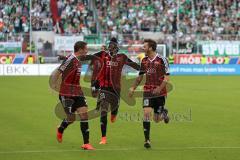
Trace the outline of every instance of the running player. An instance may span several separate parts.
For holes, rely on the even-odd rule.
[[[143,110],[144,112],[143,125],[145,140],[144,147],[147,148],[151,148],[150,141],[150,127],[151,113],[153,109],[154,111],[154,116],[153,118],[155,122],[158,122],[163,119],[165,123],[169,123],[169,118],[167,114],[168,113],[167,109],[164,108],[166,96],[167,96],[166,85],[169,80],[169,67],[168,62],[166,58],[161,56],[157,53],[156,54],[156,49],[157,45],[155,41],[150,39],[146,39],[144,42],[144,46],[143,47],[146,57],[143,58],[141,64],[139,75],[136,79],[136,80],[132,87],[130,88],[129,95],[131,98],[133,95],[135,90],[142,80],[145,73],[146,77],[146,81],[144,86],[143,101]]]

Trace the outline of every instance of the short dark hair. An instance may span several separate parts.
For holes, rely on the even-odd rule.
[[[85,49],[83,48],[88,44],[85,42],[81,41],[77,41],[74,45],[74,52],[78,52],[80,48],[81,49]]]
[[[110,42],[114,42],[114,43],[118,44],[118,41],[116,37],[112,37],[110,40]]]
[[[146,39],[145,38],[144,43],[148,43],[148,46],[152,48],[153,51],[156,51],[157,45],[156,41],[155,41],[151,39]]]

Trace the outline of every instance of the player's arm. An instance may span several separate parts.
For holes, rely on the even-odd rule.
[[[165,88],[170,79],[169,74],[170,76],[169,69],[169,64],[166,58],[163,57],[162,59],[164,66],[163,65],[164,69],[164,77],[162,82],[160,86],[159,86],[155,89],[153,90],[153,94],[160,94],[160,92],[161,92],[163,88]]]
[[[160,86],[159,86],[155,89],[153,90],[153,94],[160,94],[163,88],[166,87],[167,83],[168,83],[170,78],[169,79],[169,75],[164,75],[164,78]]]
[[[135,69],[136,70],[140,70],[140,65],[137,63],[133,61],[127,57],[126,61],[126,65],[127,65]]]
[[[92,70],[93,70],[92,75],[91,82],[91,86],[94,86],[99,89],[99,83],[97,79],[98,75],[99,75],[100,71],[101,70],[103,66],[103,61],[102,63],[101,57],[103,53],[101,50],[100,52],[98,52],[92,55],[93,57],[91,62]]]
[[[142,81],[143,79],[143,77],[145,73],[145,68],[142,62],[141,61],[140,72],[139,70],[139,75],[136,79],[134,83],[130,89],[129,92],[129,97],[132,97],[134,93],[135,90]]]
[[[91,81],[91,85],[92,95],[93,97],[97,97],[98,90],[100,89],[100,83],[98,79],[96,78],[98,77],[103,66],[103,61],[102,63],[101,57],[103,53],[102,51],[96,53],[90,56],[93,56],[89,58],[91,59],[91,61],[90,65],[91,65],[92,72]]]
[[[80,59],[80,61],[87,61],[92,60],[97,57],[94,55],[84,55],[86,56],[81,56]]]
[[[58,54],[58,56],[57,54],[58,60],[66,60],[68,58],[66,56]]]
[[[136,79],[134,83],[130,89],[129,90],[129,97],[132,97],[134,93],[135,89],[136,89],[143,79],[143,74],[141,75],[139,75]]]
[[[50,86],[51,88],[58,92],[60,91],[60,87],[62,80],[62,71],[60,69],[61,66],[59,67],[53,71],[50,77],[50,82],[49,80]]]

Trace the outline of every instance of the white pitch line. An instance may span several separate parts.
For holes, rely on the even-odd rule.
[[[86,152],[86,150],[78,149],[66,150],[58,149],[60,150],[55,149],[53,150],[35,150],[11,151],[0,151],[0,154],[10,154],[33,153],[50,153],[67,152]],[[154,147],[149,151],[154,150],[163,151],[180,150],[187,150],[204,149],[240,149],[240,147],[177,147],[155,148]],[[144,148],[111,148],[107,149],[108,148],[104,149],[97,149],[93,151],[89,151],[91,152],[98,151],[129,151],[140,150],[144,150]]]

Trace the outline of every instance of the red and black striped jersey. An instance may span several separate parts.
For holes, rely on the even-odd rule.
[[[165,75],[169,75],[169,67],[168,60],[164,57],[161,56],[157,54],[156,55],[152,60],[148,57],[147,56],[142,59],[141,64],[139,75],[146,74],[146,81],[144,87],[144,93],[151,95],[153,90],[158,86],[160,86],[163,81]],[[161,92],[161,96],[163,96],[167,95],[166,86]]]
[[[70,55],[66,57],[66,58],[59,67],[58,69],[62,74],[62,80],[59,94],[63,96],[83,96],[83,93],[80,86],[80,82],[81,70],[82,66],[81,63],[77,57],[73,54]]]
[[[113,55],[113,56],[109,53],[105,51],[101,51],[93,55],[97,57],[96,59],[93,63],[95,66],[93,72],[93,76],[92,80],[98,80],[101,88],[106,88],[111,87],[115,89],[120,90],[121,86],[121,79],[122,71],[123,67],[125,64],[137,70],[139,70],[140,66],[136,63],[134,62],[130,59],[124,54],[119,54]]]

